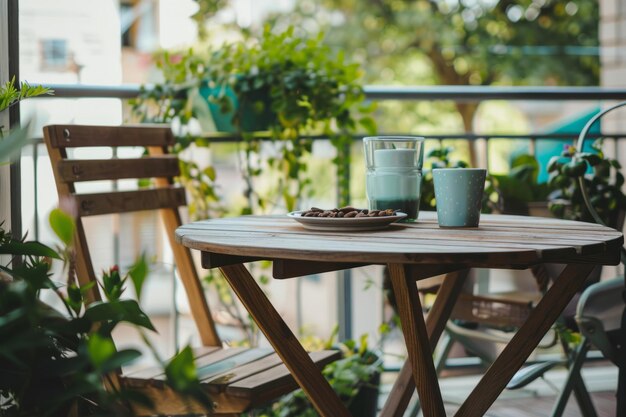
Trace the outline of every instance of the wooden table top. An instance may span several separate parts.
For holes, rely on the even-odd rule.
[[[596,224],[535,217],[495,215],[481,215],[479,228],[439,228],[434,212],[420,212],[417,223],[394,223],[385,229],[376,231],[340,232],[305,230],[299,223],[283,215],[269,216],[247,216],[206,220],[188,224],[177,229],[177,240],[185,246],[209,253],[268,259],[285,259],[327,262],[346,262],[371,264],[404,263],[434,264],[453,263],[474,267],[524,268],[537,263],[546,262],[616,265],[620,260],[620,249],[623,244],[623,235],[616,230]]]

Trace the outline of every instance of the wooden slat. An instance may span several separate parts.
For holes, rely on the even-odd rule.
[[[216,347],[204,347],[207,348],[204,354],[194,357],[194,361],[196,368],[200,372],[201,369],[206,368],[248,351],[249,349],[241,347],[228,348],[224,349]],[[145,384],[145,380],[151,380],[153,384],[159,384],[159,381],[165,381],[165,376],[163,367],[155,366],[124,375],[130,385],[138,386]],[[209,373],[210,369],[206,372]]]
[[[137,211],[179,207],[186,204],[185,190],[176,186],[170,188],[148,189],[142,189],[140,190],[74,195],[76,202],[79,216],[87,216]]]
[[[276,353],[272,353],[266,357],[225,372],[205,378],[200,379],[202,383],[209,384],[213,386],[227,386],[256,374],[260,373],[275,367],[281,365],[282,361]]]
[[[296,386],[295,382],[286,366],[282,365],[274,367],[262,372],[253,374],[252,376],[235,381],[229,384],[226,392],[239,396],[254,396],[259,395],[273,386],[272,391],[276,391],[281,386],[280,390],[283,391]],[[320,369],[327,364],[341,357],[340,351],[336,350],[323,350],[309,353],[310,358]]]
[[[150,366],[145,368],[136,370],[129,372],[124,373],[124,378],[135,379],[149,379],[163,374],[163,366]],[[194,348],[193,353],[195,361],[202,357],[206,356],[218,350],[222,350],[218,347],[212,346],[204,346],[206,347]]]
[[[243,347],[232,347],[228,348],[225,348],[214,351],[209,354],[199,358],[195,362],[196,368],[199,369],[213,364],[233,357],[241,354],[249,350],[249,348]]]
[[[256,348],[254,349],[248,349],[238,354],[214,363],[209,364],[202,366],[197,366],[198,376],[200,380],[209,379],[215,376],[220,375],[226,372],[230,372],[239,367],[266,357],[273,353],[271,349],[266,349]]]
[[[204,380],[203,383],[207,383],[213,386],[227,386],[231,387],[231,392],[237,392],[242,393],[246,391],[251,391],[243,395],[256,396],[267,387],[273,386],[272,391],[280,384],[277,379],[285,377],[295,386],[295,382],[277,354],[274,353],[264,358],[239,367],[230,372],[215,376],[208,380]],[[326,350],[308,353],[312,360],[321,368],[326,364],[340,358],[342,354],[337,350]],[[271,370],[271,373],[265,372]]]
[[[128,178],[138,178],[171,177],[179,175],[180,171],[177,157],[172,155],[155,158],[151,157],[119,159],[121,158],[90,160],[63,160],[58,163],[58,171],[62,181],[67,182],[73,182],[103,180],[112,180]]]
[[[50,137],[50,146],[56,148],[88,147],[99,146],[169,146],[174,144],[174,138],[170,128],[166,125],[145,125],[106,126],[70,125],[54,125],[46,126],[54,133]]]

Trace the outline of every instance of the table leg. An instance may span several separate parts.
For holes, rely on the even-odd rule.
[[[490,367],[484,376],[460,408],[456,414],[456,417],[482,416],[498,397],[515,373],[520,368],[561,313],[569,301],[582,286],[585,280],[595,265],[590,264],[582,265],[568,265],[556,280],[503,351]]]
[[[447,274],[438,292],[433,306],[428,314],[426,321],[426,327],[429,338],[430,346],[436,346],[448,320],[469,273],[469,269],[465,269]],[[381,412],[381,417],[402,417],[407,407],[415,388],[411,364],[408,359],[404,364],[394,384],[390,394]]]
[[[220,269],[232,288],[291,373],[307,395],[317,411],[323,417],[349,417],[350,414],[321,373],[282,318],[272,305],[243,264],[222,266]]]
[[[409,272],[409,267],[401,264],[389,264],[389,271],[401,321],[414,381],[416,385],[423,411],[424,417],[445,416],[445,412],[432,355],[432,350],[423,316],[415,279]],[[434,326],[430,329],[433,335],[438,326]]]

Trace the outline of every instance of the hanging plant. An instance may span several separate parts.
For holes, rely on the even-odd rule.
[[[279,204],[289,211],[296,207],[300,198],[313,192],[311,175],[308,171],[307,161],[311,153],[313,137],[317,135],[328,137],[336,149],[336,155],[332,162],[336,165],[342,203],[347,203],[349,196],[346,170],[349,165],[349,148],[354,133],[359,129],[375,134],[375,123],[368,114],[375,107],[364,105],[364,93],[358,81],[361,72],[356,64],[346,63],[341,52],[334,53],[323,41],[323,34],[311,39],[297,36],[293,27],[275,35],[267,26],[259,40],[249,39],[221,46],[205,59],[190,50],[180,55],[164,54],[156,61],[164,76],[164,82],[149,89],[144,89],[139,99],[133,102],[134,109],[142,121],[180,124],[179,151],[191,144],[210,146],[207,139],[192,135],[189,126],[194,120],[201,124],[211,108],[214,116],[225,116],[232,129],[243,138],[243,177],[246,183],[247,206],[242,211],[248,213],[269,210]],[[192,165],[190,171],[182,176],[197,190],[201,183],[214,185],[215,170],[206,171]],[[256,180],[262,175],[276,177],[275,188],[261,193]],[[211,186],[202,196],[206,199],[218,200],[215,187]],[[261,140],[269,136],[272,146],[261,146]],[[199,94],[204,100],[205,107],[199,105]],[[255,134],[259,130],[265,130],[265,135]]]
[[[204,90],[206,98],[211,105],[230,117],[233,126],[244,135],[246,146],[247,177],[252,178],[264,172],[263,162],[271,170],[281,173],[274,195],[281,195],[287,210],[293,210],[299,198],[310,193],[312,184],[306,161],[311,151],[313,134],[328,136],[337,150],[335,161],[339,180],[345,177],[344,166],[348,165],[350,143],[358,125],[370,134],[375,134],[375,124],[371,117],[362,115],[374,109],[363,105],[364,91],[357,81],[361,77],[357,64],[346,63],[342,52],[334,53],[323,41],[323,33],[314,38],[299,37],[292,26],[282,33],[274,34],[267,25],[259,41],[247,40],[222,46],[211,55],[207,70],[207,86]],[[265,160],[250,157],[261,149],[258,139],[249,132],[259,129],[259,122],[263,123],[260,128],[267,131],[275,144],[276,153]],[[263,208],[269,198],[257,194],[249,181],[249,191],[251,203],[255,201]],[[342,203],[346,204],[349,198],[347,184],[340,184]],[[358,119],[354,117],[355,110],[362,114]]]

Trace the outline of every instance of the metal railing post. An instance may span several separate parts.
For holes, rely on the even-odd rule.
[[[339,341],[344,341],[352,338],[352,274],[350,269],[346,269],[338,272],[337,289],[337,305],[339,332],[338,337]],[[342,152],[344,157],[340,161],[341,167],[338,167],[337,180],[337,206],[340,207],[343,203],[350,204],[350,163],[347,157],[351,152],[351,144],[347,142],[339,152]],[[343,201],[344,193],[345,191],[346,201]]]

